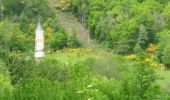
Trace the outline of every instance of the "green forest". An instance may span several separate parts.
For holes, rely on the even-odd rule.
[[[170,0],[0,0],[0,100],[170,100]],[[44,42],[38,40],[38,43],[43,43],[44,47],[40,52],[44,52],[45,56],[40,59],[35,56],[36,52],[37,34],[37,30],[42,28]]]

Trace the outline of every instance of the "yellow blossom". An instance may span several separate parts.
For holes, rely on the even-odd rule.
[[[151,63],[150,66],[156,68],[160,67],[159,66],[159,65],[155,63]]]
[[[157,49],[156,45],[151,43],[150,45],[149,43],[149,47],[145,50],[149,53],[155,53]]]
[[[129,60],[136,60],[137,58],[138,57],[134,54],[132,54],[125,57],[125,58]]]

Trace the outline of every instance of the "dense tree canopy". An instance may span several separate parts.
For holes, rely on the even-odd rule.
[[[167,0],[120,0],[122,1],[116,0],[86,0],[86,2],[75,2],[78,0],[72,0],[70,8],[73,13],[77,16],[80,16],[80,19],[84,18],[82,14],[83,12],[87,12],[85,17],[87,28],[88,26],[91,31],[91,37],[92,37],[98,40],[99,42],[104,44],[113,50],[113,52],[121,54],[126,54],[136,52],[137,47],[138,49],[137,51],[145,50],[151,43],[157,44],[161,44],[156,40],[160,40],[157,36],[165,30],[169,30],[169,6],[170,2]],[[81,12],[81,8],[84,6],[82,5],[86,5],[86,9],[82,11]],[[163,38],[166,40],[170,39],[170,38]]]
[[[169,82],[169,78],[167,73],[169,73],[170,61],[170,0],[0,0],[0,100],[170,100]],[[34,56],[35,40],[35,29],[39,18],[44,30],[45,46],[45,58],[41,60],[35,60]],[[84,27],[88,33],[88,40],[90,44],[86,45],[77,38],[78,34],[84,36]],[[76,32],[72,29],[73,32],[68,31],[67,28],[63,27],[61,22],[66,23],[66,27],[69,29],[73,28],[74,23],[81,31]],[[62,14],[63,20],[60,19],[58,14]],[[67,23],[67,19],[71,19],[71,21]],[[78,26],[83,26],[83,28]]]

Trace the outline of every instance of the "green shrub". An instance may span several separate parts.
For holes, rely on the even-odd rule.
[[[95,85],[98,85],[98,80],[93,75],[90,71],[88,67],[81,62],[77,62],[77,63],[71,65],[70,70],[69,68],[70,74],[69,72],[70,76],[69,79],[65,86],[66,86],[65,89],[64,100],[85,100],[90,99],[101,100],[105,100],[103,99],[107,100],[108,98],[105,94],[100,91],[100,88]]]
[[[27,35],[27,34],[22,32],[20,29],[20,25],[17,23],[13,23],[6,21],[2,22],[0,22],[0,47],[3,49],[13,51],[20,51],[22,52],[32,50],[31,48],[33,45],[33,41],[31,36]]]
[[[65,48],[67,45],[67,34],[64,32],[56,32],[52,38],[51,37],[50,43],[50,47],[55,50]]]
[[[9,72],[4,63],[0,60],[0,100],[11,100],[13,95],[13,90],[14,88],[11,83]]]
[[[34,71],[35,75],[49,80],[52,82],[58,81],[60,82],[64,82],[68,80],[69,74],[68,68],[66,68],[66,66],[62,64],[55,59],[46,59],[44,60],[37,65]]]
[[[170,45],[169,44],[170,40],[169,42],[170,36],[169,30],[163,30],[165,31],[161,32],[157,35],[158,45],[157,57],[160,62],[166,64],[168,66],[170,66],[170,62],[169,57],[170,59],[170,50],[169,52]]]
[[[134,67],[133,73],[131,74],[126,78],[122,81],[121,82],[120,92],[122,96],[121,97],[122,100],[146,100],[157,99],[161,99],[165,100],[167,99],[167,95],[156,82],[156,81],[158,78],[155,73],[154,69],[148,66],[143,63],[145,58],[142,53],[142,57],[140,54],[139,58],[139,62],[133,65]]]
[[[50,40],[50,47],[54,50],[61,49],[69,47],[72,48],[79,47],[81,45],[77,38],[75,37],[77,36],[67,33],[66,32],[63,28],[61,31],[55,33],[54,35]]]
[[[60,97],[60,93],[58,88],[56,87],[59,85],[51,83],[49,80],[42,78],[36,77],[34,78],[28,79],[24,79],[24,81],[16,86],[15,92],[15,96],[14,94],[16,100],[54,100],[58,99],[61,100]]]
[[[164,47],[163,55],[162,59],[164,64],[170,67],[170,47],[169,42],[165,48]]]
[[[15,20],[22,22],[20,23],[25,23],[29,22],[33,20],[33,21],[38,19],[38,17],[43,16],[43,20],[45,20],[49,17],[53,17],[54,15],[53,9],[50,7],[49,2],[48,0],[41,0],[37,1],[33,0],[26,1],[16,0],[5,0],[7,1],[3,2],[3,5],[5,9],[4,13],[5,12],[6,17],[8,17],[14,21],[17,21]]]
[[[33,75],[33,71],[35,67],[35,61],[32,57],[28,56],[28,54],[27,53],[23,53],[11,52],[10,53],[6,51],[1,51],[0,54],[2,57],[1,59],[5,62],[6,67],[7,67],[11,77],[11,81],[13,85],[14,85],[22,79],[24,78],[28,78],[32,76]]]

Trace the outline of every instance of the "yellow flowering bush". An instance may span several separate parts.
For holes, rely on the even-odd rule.
[[[60,0],[60,7],[63,11],[64,10],[70,5],[70,1],[68,0]]]
[[[48,33],[53,33],[54,31],[52,28],[48,27],[46,29],[47,34]]]
[[[151,63],[150,66],[156,68],[160,67],[159,66],[159,65],[155,63]]]
[[[92,49],[86,48],[65,48],[61,50],[63,51],[61,52],[69,52],[70,53],[77,52],[80,53],[78,52],[83,53],[88,53],[92,51]]]
[[[156,45],[151,43],[150,45],[149,43],[149,47],[145,50],[149,53],[155,53],[157,50],[157,46]]]
[[[154,56],[149,56],[151,57],[147,57],[145,60],[146,63],[151,63],[155,61],[155,60]]]
[[[161,65],[162,64],[157,63],[154,57],[152,56],[148,57],[145,59],[145,64],[146,64],[154,68],[161,68],[160,64]]]
[[[52,37],[52,36],[54,32],[54,30],[52,28],[48,27],[45,29],[45,38],[47,38],[47,39],[51,37]]]
[[[70,0],[57,0],[53,2],[57,3],[56,4],[55,7],[59,9],[64,10],[70,5]]]
[[[136,60],[137,58],[138,57],[134,54],[132,54],[124,57],[127,59],[130,60]]]
[[[162,64],[157,63],[154,56],[148,56],[150,57],[146,57],[144,61],[142,63],[149,65],[151,67],[156,68],[160,68],[165,69],[166,67]],[[135,60],[138,61],[138,59],[137,55],[133,54],[125,56],[125,59],[131,60]]]

